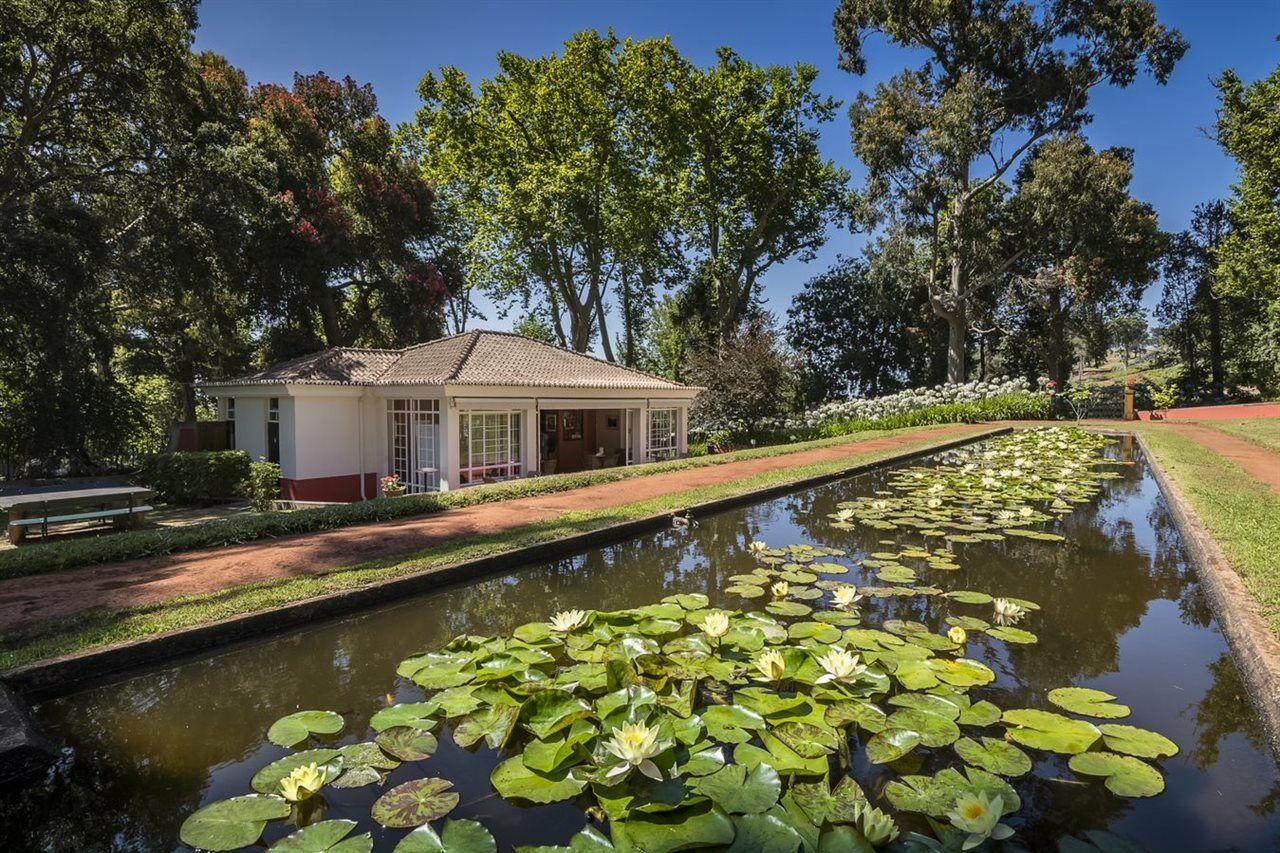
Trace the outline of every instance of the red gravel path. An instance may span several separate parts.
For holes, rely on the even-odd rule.
[[[156,603],[184,596],[226,589],[244,584],[307,574],[321,574],[368,560],[408,553],[453,539],[502,531],[576,510],[598,510],[706,486],[720,484],[766,472],[845,459],[852,465],[858,457],[890,448],[912,449],[989,429],[990,425],[956,425],[896,436],[860,441],[778,456],[720,464],[596,485],[571,491],[469,507],[411,519],[348,527],[272,540],[10,579],[0,582],[0,635],[29,628],[41,621],[72,616],[100,608],[120,608]]]
[[[1239,464],[1247,472],[1280,494],[1280,456],[1264,447],[1213,428],[1189,423],[1168,423],[1165,427],[1186,435],[1208,449]]]

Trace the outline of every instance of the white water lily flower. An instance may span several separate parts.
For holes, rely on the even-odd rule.
[[[836,519],[841,522],[847,522],[853,519],[856,516],[852,510],[846,508],[838,511],[835,515]]]
[[[549,623],[554,632],[569,633],[579,628],[584,624],[586,617],[586,612],[578,608],[557,613],[552,616]]]
[[[834,681],[845,683],[850,683],[856,680],[866,669],[865,665],[860,664],[858,655],[851,653],[846,649],[832,649],[816,660],[823,669],[824,673],[815,680],[816,685]]]
[[[943,492],[945,488],[943,484],[938,483],[933,485],[929,487],[929,492],[935,494]]]
[[[771,591],[775,598],[782,599],[786,597],[790,590],[790,586],[788,582],[783,579],[772,584]]]
[[[872,503],[872,508],[878,511],[882,511],[887,509],[889,505],[887,501],[883,500],[873,500]]]
[[[997,520],[1004,522],[1011,521],[1014,517],[1014,512],[1007,510],[1001,510],[996,515]]]
[[[926,503],[928,507],[932,508],[936,508],[942,505],[942,500],[938,498],[929,498]]]
[[[718,639],[726,634],[730,626],[729,618],[726,613],[718,611],[713,611],[706,616],[702,624],[702,630],[709,638]]]
[[[779,681],[785,676],[786,664],[785,659],[781,652],[775,649],[769,649],[757,657],[754,663],[757,670],[765,681]]]
[[[308,799],[320,790],[327,780],[327,770],[313,762],[308,765],[297,767],[279,783],[282,796],[290,802],[300,802]]]
[[[1004,598],[994,598],[993,603],[995,621],[1001,625],[1013,624],[1020,620],[1026,613],[1025,609],[1016,603]]]
[[[641,722],[624,724],[615,730],[611,738],[604,742],[604,749],[619,759],[620,763],[611,768],[605,775],[606,783],[612,785],[622,781],[633,768],[652,779],[659,781],[663,778],[661,772],[651,759],[661,754],[670,744],[658,741],[658,730]]]
[[[856,587],[849,585],[843,585],[833,589],[833,601],[837,608],[848,609],[856,606],[858,602],[862,600],[863,596],[857,592]]]
[[[986,476],[982,478],[981,484],[985,487],[989,488],[993,488],[998,485],[998,481],[994,477]]]
[[[1002,801],[998,796],[990,797],[980,792],[966,792],[957,798],[953,811],[946,813],[952,825],[969,834],[962,846],[962,850],[969,850],[981,844],[988,838],[1002,840],[1011,836],[1014,831],[1009,827],[998,822],[1002,811]]]
[[[1054,491],[1060,493],[1061,493],[1067,490],[1068,486],[1067,484],[1060,482],[1056,482],[1054,485]]]
[[[1023,518],[1028,518],[1032,516],[1033,512],[1031,508],[1026,506],[1024,506],[1019,509],[1019,515]]]
[[[751,542],[748,546],[748,551],[753,554],[759,555],[768,549],[768,546],[766,542],[756,540]]]

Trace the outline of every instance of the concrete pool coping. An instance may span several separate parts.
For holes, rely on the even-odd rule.
[[[1134,437],[1152,471],[1187,550],[1193,566],[1205,592],[1211,610],[1227,642],[1248,694],[1263,727],[1266,739],[1274,757],[1280,763],[1280,639],[1273,634],[1257,609],[1257,605],[1217,542],[1144,439],[1140,430],[1095,430],[1101,432]]]
[[[27,664],[2,674],[0,681],[31,701],[61,697],[99,684],[127,677],[131,672],[288,630],[314,621],[349,616],[372,607],[509,571],[527,564],[545,562],[670,526],[672,512],[664,512],[575,534],[332,593],[124,643],[110,645]],[[841,469],[691,505],[682,510],[698,518],[923,458],[1014,431],[1013,425],[998,425],[991,429],[857,463]]]

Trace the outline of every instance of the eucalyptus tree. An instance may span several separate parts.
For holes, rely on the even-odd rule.
[[[826,240],[828,225],[848,215],[848,173],[821,155],[818,145],[821,126],[833,122],[839,102],[815,91],[817,68],[801,63],[794,66],[760,66],[746,60],[727,47],[719,49],[716,63],[708,68],[687,67],[677,107],[678,133],[665,138],[670,145],[664,155],[677,178],[681,227],[696,258],[698,293],[691,306],[721,345],[734,337],[757,299],[763,275],[775,265],[793,257],[809,261]]]
[[[1011,270],[1011,299],[1024,304],[1043,325],[1043,354],[1049,377],[1059,382],[1068,379],[1074,359],[1069,347],[1071,335],[1090,331],[1092,320],[1112,307],[1135,307],[1147,285],[1155,279],[1167,244],[1152,206],[1134,199],[1128,191],[1132,178],[1132,151],[1114,148],[1097,152],[1079,136],[1073,135],[1043,141],[1018,168],[1015,195],[1009,200],[1009,218],[1015,231],[1008,256],[1016,259]]]
[[[1173,236],[1163,267],[1164,288],[1157,312],[1166,325],[1166,331],[1176,339],[1181,352],[1188,383],[1194,390],[1203,386],[1200,351],[1204,347],[1210,370],[1210,395],[1219,401],[1225,396],[1226,369],[1224,317],[1237,313],[1241,303],[1250,304],[1255,299],[1222,292],[1219,281],[1220,267],[1216,253],[1231,232],[1230,214],[1226,204],[1216,200],[1198,205],[1194,209],[1190,228]],[[1248,317],[1239,317],[1246,324]]]
[[[948,379],[965,380],[967,330],[974,289],[988,287],[1014,262],[1009,258],[978,268],[971,259],[978,236],[972,212],[1033,146],[1050,136],[1076,131],[1089,121],[1088,101],[1091,90],[1102,83],[1127,87],[1144,68],[1163,84],[1188,46],[1180,34],[1158,23],[1154,4],[1146,0],[1052,0],[1040,6],[1007,0],[921,2],[917,0],[841,0],[833,19],[841,68],[860,75],[866,73],[865,39],[876,34],[924,59],[856,98],[850,109],[853,149],[867,166],[866,201],[873,220],[892,213],[910,222],[933,245],[934,259],[926,284],[933,311],[948,323]]]
[[[1247,85],[1232,71],[1225,72],[1216,82],[1221,100],[1217,125],[1217,139],[1226,152],[1239,162],[1240,173],[1229,208],[1234,228],[1214,250],[1221,265],[1218,284],[1225,292],[1242,295],[1262,296],[1280,302],[1280,66],[1266,78]]]
[[[499,73],[477,86],[455,67],[424,75],[418,90],[424,104],[404,135],[431,177],[447,187],[470,222],[469,274],[500,300],[528,302],[532,297],[545,304],[558,342],[583,352],[597,340],[609,359],[615,358],[607,323],[609,299],[625,271],[642,283],[670,242],[671,201],[652,166],[655,133],[662,132],[655,95],[670,91],[678,81],[682,61],[668,40],[626,41],[590,30],[571,37],[561,53],[532,59],[505,51],[498,55]]]

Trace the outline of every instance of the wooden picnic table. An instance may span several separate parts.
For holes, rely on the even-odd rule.
[[[136,527],[152,508],[147,502],[157,494],[150,488],[130,486],[114,486],[63,490],[0,496],[0,510],[7,511],[9,542],[17,544],[24,538],[29,527],[39,521],[43,535],[47,535],[48,524],[94,519],[111,520],[114,526],[121,529]],[[89,510],[81,513],[67,513],[59,511],[78,508]]]

